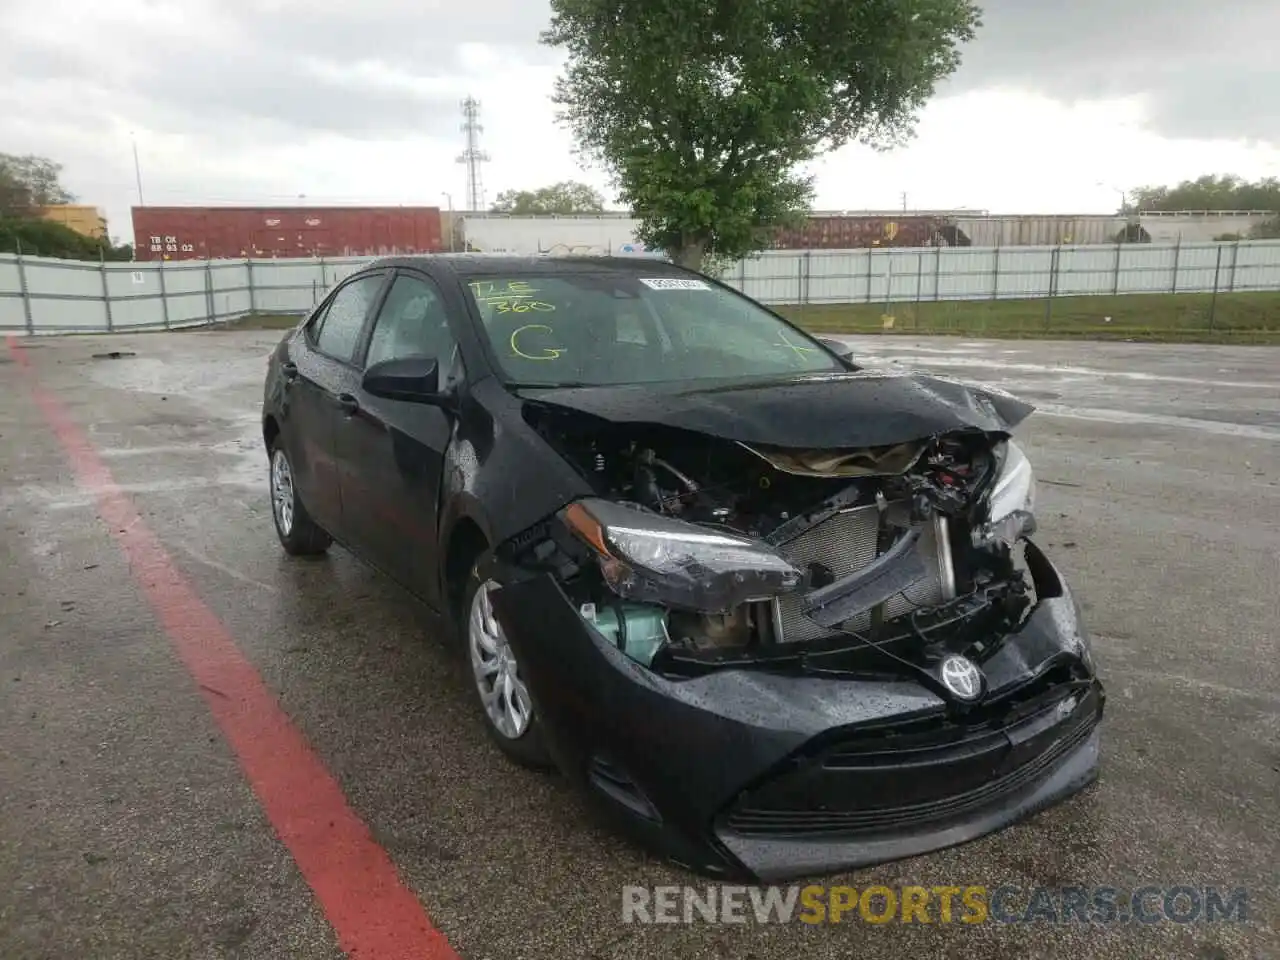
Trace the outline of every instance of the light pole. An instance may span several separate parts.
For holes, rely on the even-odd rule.
[[[455,252],[455,233],[454,210],[452,194],[448,192],[442,192],[442,196],[446,197],[448,208],[448,219],[449,225],[448,229],[449,233],[449,248],[450,252]]]
[[[1127,191],[1102,181],[1097,181],[1094,186],[1108,188],[1114,190],[1120,194],[1121,202],[1120,213],[1125,214],[1129,213],[1128,195]]]
[[[132,131],[130,135],[131,139],[136,181],[140,207],[145,207],[145,202],[143,195],[142,178],[136,136]]]

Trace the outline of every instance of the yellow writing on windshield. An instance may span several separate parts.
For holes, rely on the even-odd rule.
[[[543,324],[527,324],[514,331],[510,338],[510,347],[514,355],[531,360],[550,360],[557,359],[566,351],[562,348],[544,348],[541,354],[537,355],[524,352],[519,343],[520,336],[527,331],[540,330],[549,334],[554,332],[550,326]]]
[[[536,298],[540,291],[526,281],[510,280],[506,281],[474,281],[469,284],[478,303],[492,307],[497,313],[555,312],[556,308],[553,304]]]
[[[509,280],[507,281],[472,281],[470,285],[476,298],[480,300],[488,301],[494,299],[522,298],[535,296],[539,291],[526,281]]]
[[[783,331],[779,331],[780,342],[776,344],[777,346],[791,349],[799,360],[804,360],[804,353],[816,352],[815,348],[802,346],[790,340]]]
[[[555,312],[555,306],[546,302],[535,300],[508,300],[504,299],[487,301],[499,313]]]

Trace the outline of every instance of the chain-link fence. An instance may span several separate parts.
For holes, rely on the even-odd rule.
[[[960,332],[973,335],[1093,336],[1280,340],[1280,240],[1169,245],[1147,244],[991,248],[939,247],[829,251],[772,251],[727,267],[721,279],[757,299],[770,304],[817,331]],[[0,330],[33,334],[161,329],[216,323],[255,314],[300,314],[314,306],[331,286],[371,258],[92,263],[0,254]]]

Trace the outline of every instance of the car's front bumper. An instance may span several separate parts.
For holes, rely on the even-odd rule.
[[[1052,564],[1030,547],[1038,601],[1027,621],[982,664],[990,691],[981,706],[958,716],[936,695],[913,681],[871,682],[726,669],[693,679],[667,680],[631,660],[585,623],[552,576],[499,569],[493,561],[488,572],[507,586],[494,595],[494,605],[530,688],[549,748],[562,770],[587,788],[631,835],[677,861],[702,872],[769,881],[843,870],[939,849],[991,832],[1077,792],[1097,776],[1104,691],[1092,674],[1088,643],[1075,603]]]

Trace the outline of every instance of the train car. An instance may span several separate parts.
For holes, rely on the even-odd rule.
[[[957,235],[962,238],[956,245],[970,245],[978,247],[995,247],[1041,245],[1083,245],[1113,243],[1117,234],[1126,227],[1126,217],[1099,215],[1062,216],[1049,215],[990,216],[982,217],[961,217],[954,220]]]
[[[875,247],[905,247],[928,246],[938,243],[944,220],[938,217],[913,215],[908,214],[900,217],[885,215],[865,216],[859,215],[811,216],[799,226],[779,230],[771,247],[779,250],[844,249]]]
[[[435,207],[133,207],[135,260],[164,260],[362,256],[440,252],[444,248],[441,210]]]

